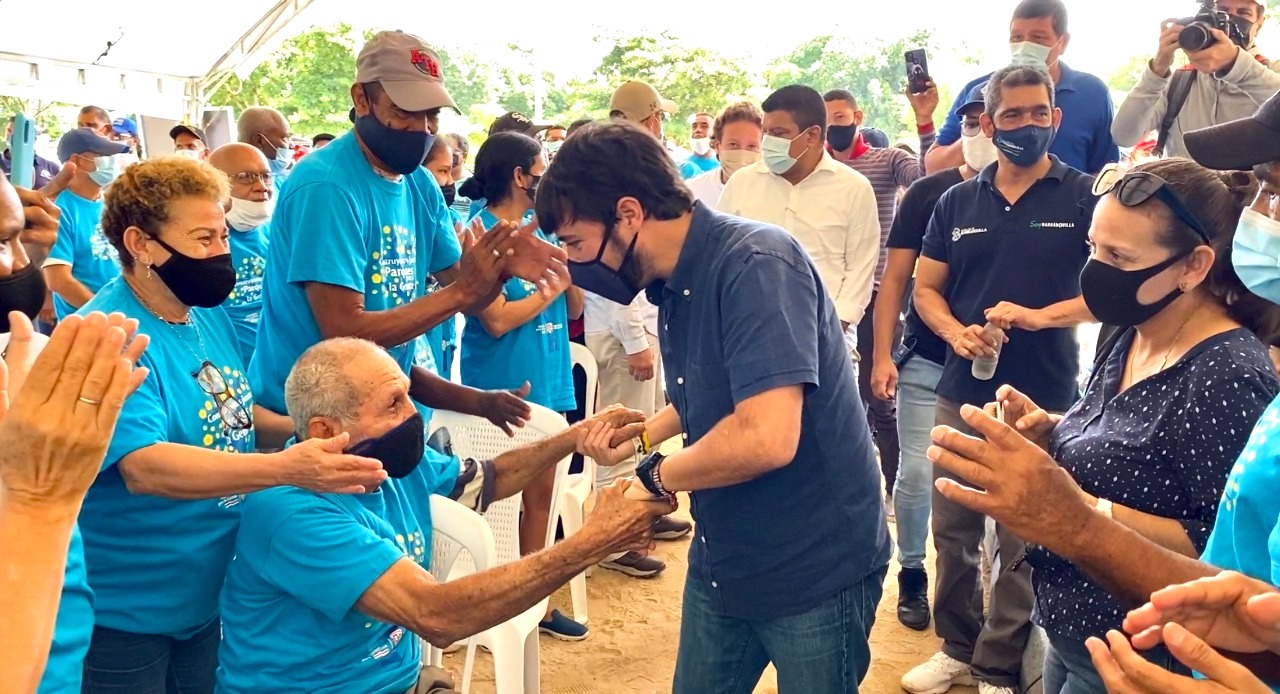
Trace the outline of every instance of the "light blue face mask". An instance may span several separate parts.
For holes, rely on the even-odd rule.
[[[1048,58],[1053,48],[1027,41],[1010,43],[1012,65],[1022,65],[1048,67]]]
[[[269,161],[269,168],[274,177],[281,179],[285,178],[292,167],[292,150],[285,148],[277,148],[276,158]]]
[[[762,141],[762,157],[767,167],[775,174],[782,175],[791,170],[798,163],[798,158],[790,156],[790,145],[806,133],[802,133],[791,139],[765,134]],[[802,157],[807,149],[801,153]]]
[[[1280,304],[1280,223],[1251,209],[1246,209],[1242,215],[1233,239],[1232,261],[1236,274],[1250,292],[1273,303]]]
[[[104,187],[110,184],[118,177],[119,171],[118,163],[116,157],[112,155],[101,155],[94,159],[95,170],[91,172],[87,172],[91,180],[100,187]]]

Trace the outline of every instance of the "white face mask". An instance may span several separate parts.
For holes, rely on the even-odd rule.
[[[225,214],[227,225],[238,231],[250,231],[261,227],[268,223],[274,211],[275,199],[271,197],[264,201],[253,201],[232,197],[231,202],[231,208]]]
[[[760,161],[761,157],[761,153],[757,151],[738,149],[740,150],[721,150],[718,154],[721,168],[724,173],[726,178],[731,176],[739,170]]]
[[[197,161],[201,160],[201,153],[200,151],[184,149],[175,150],[173,155]]]
[[[976,171],[981,171],[998,159],[998,151],[992,139],[980,131],[974,136],[962,136],[961,140],[963,156],[966,164]]]
[[[711,145],[710,138],[704,138],[695,138],[691,139],[691,146],[693,151],[697,156],[704,157],[711,151]]]
[[[1036,65],[1049,68],[1048,58],[1053,48],[1027,41],[1010,43],[1011,55],[1012,59],[1011,64],[1016,65]]]

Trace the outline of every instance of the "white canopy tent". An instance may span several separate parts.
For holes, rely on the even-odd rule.
[[[199,123],[204,99],[233,74],[245,76],[289,35],[284,32],[315,0],[224,0],[201,6],[162,0],[136,0],[120,9],[79,0],[0,0],[0,27],[6,27],[5,51],[0,53],[0,94],[76,104],[97,104],[109,109],[127,108],[129,112]]]

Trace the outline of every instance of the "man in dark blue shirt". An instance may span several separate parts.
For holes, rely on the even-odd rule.
[[[645,287],[660,311],[660,340],[671,404],[648,421],[646,445],[683,434],[684,448],[668,457],[651,454],[636,471],[650,493],[690,492],[697,526],[683,601],[682,629],[673,691],[679,694],[751,688],[769,662],[776,664],[782,691],[855,692],[872,659],[868,641],[891,551],[879,489],[879,474],[839,319],[811,260],[794,238],[779,227],[720,214],[697,204],[659,142],[632,124],[618,122],[587,125],[566,141],[541,183],[536,210],[543,230],[557,234],[568,251],[575,285],[617,302],[628,303]]]
[[[1014,64],[1036,64],[1049,69],[1055,83],[1056,101],[1063,114],[1061,122],[1049,151],[1070,167],[1096,175],[1107,163],[1119,161],[1119,151],[1110,133],[1114,112],[1109,87],[1095,75],[1074,70],[1060,60],[1071,39],[1067,29],[1067,10],[1062,0],[1024,0],[1015,8],[1010,27],[1010,47]],[[960,91],[932,147],[925,157],[926,170],[931,173],[963,165],[960,143],[961,123],[956,113],[972,88],[986,83],[992,75],[984,75],[969,82]]]
[[[1092,319],[1080,297],[1079,275],[1088,256],[1087,238],[1095,199],[1091,194],[1092,179],[1047,153],[1063,116],[1054,106],[1053,80],[1043,66],[1014,65],[996,72],[988,84],[981,128],[995,143],[999,159],[976,177],[951,188],[939,198],[923,242],[914,297],[921,318],[951,346],[937,389],[937,424],[961,428],[960,406],[994,402],[997,385],[1010,384],[1050,411],[1065,412],[1077,395],[1078,347],[1071,327]],[[1023,648],[1029,635],[1032,594],[1028,568],[1017,562],[1025,543],[999,525],[997,531],[1003,565],[992,586],[991,615],[984,621],[980,601],[978,551],[984,533],[985,517],[933,494],[933,530],[937,552],[937,592],[934,615],[937,633],[943,640],[942,653],[904,675],[902,686],[909,692],[946,691],[946,687],[978,679],[985,692],[1013,692],[1018,683]],[[973,376],[975,358],[999,356],[993,379],[981,380]]]

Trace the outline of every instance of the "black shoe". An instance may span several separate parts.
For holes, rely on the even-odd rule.
[[[928,596],[928,577],[926,571],[922,569],[909,569],[903,568],[898,575],[899,593],[897,615],[901,624],[915,631],[924,631],[930,626],[931,614]]]

